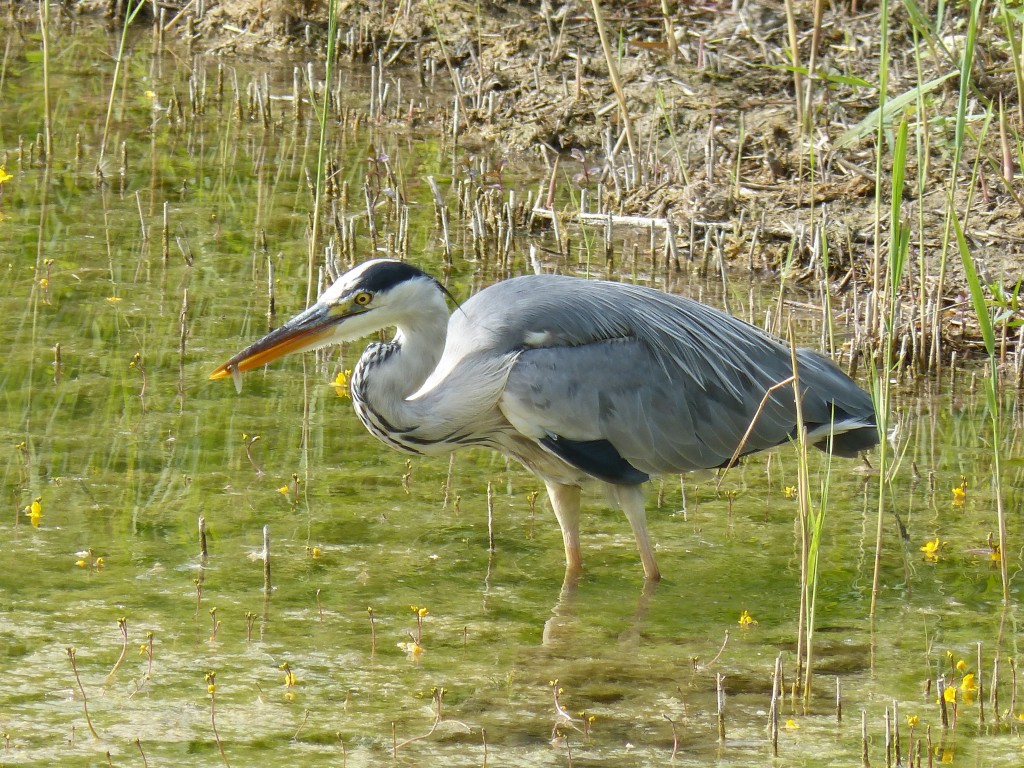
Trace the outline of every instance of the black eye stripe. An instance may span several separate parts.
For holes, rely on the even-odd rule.
[[[387,290],[407,280],[420,277],[434,280],[430,276],[408,263],[395,261],[381,261],[367,268],[359,278],[360,286],[372,294]]]
[[[408,263],[389,260],[382,260],[367,267],[364,272],[360,275],[356,284],[360,289],[365,290],[373,296],[387,291],[404,282],[415,279],[423,279],[433,283],[436,287],[457,304],[455,297],[440,283],[433,277]]]

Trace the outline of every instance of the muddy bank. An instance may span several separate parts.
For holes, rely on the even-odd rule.
[[[454,101],[421,120],[449,123],[457,112],[462,142],[494,155],[494,164],[522,153],[539,153],[561,164],[559,174],[601,196],[600,209],[620,215],[664,218],[683,241],[714,239],[725,258],[755,268],[776,270],[788,262],[795,280],[819,277],[825,260],[838,291],[868,291],[884,267],[888,249],[892,130],[877,174],[874,110],[878,105],[880,23],[878,6],[832,6],[816,21],[811,3],[793,5],[791,19],[783,2],[759,0],[736,5],[645,2],[604,2],[604,25],[622,90],[615,92],[591,4],[420,2],[361,3],[338,3],[338,55],[353,60],[382,61],[396,72],[435,71],[453,83]],[[928,346],[926,326],[940,332],[949,349],[974,347],[973,322],[962,310],[964,296],[961,260],[951,243],[947,217],[960,52],[967,23],[964,9],[950,9],[938,35],[932,35],[900,4],[890,14],[889,98],[908,97],[890,120],[909,119],[912,147],[903,190],[903,217],[913,230],[903,291],[909,299],[902,332],[921,334],[920,348]],[[1012,146],[1023,125],[1012,59],[1002,22],[992,14],[980,20],[969,127],[954,204],[984,280],[1013,292],[1024,269],[1024,191]],[[220,54],[324,56],[327,31],[326,5],[316,3],[225,1],[163,7],[165,33],[187,37],[195,50]],[[794,36],[798,53],[795,69],[789,51]],[[81,11],[112,12],[82,3]]]

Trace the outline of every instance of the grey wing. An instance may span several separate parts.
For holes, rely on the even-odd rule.
[[[778,387],[758,411],[766,392],[792,375],[790,348],[763,331],[703,304],[638,286],[551,276],[529,276],[503,282],[480,293],[453,316],[452,360],[458,359],[458,348],[485,348],[514,357],[497,406],[517,430],[583,471],[611,482],[642,482],[648,474],[717,467],[729,462],[752,422],[754,426],[742,447],[743,454],[784,443],[795,431],[795,410],[792,386]],[[834,447],[837,454],[850,455],[877,442],[872,400],[826,358],[806,350],[798,351],[804,418],[818,441],[822,432],[851,433]]]
[[[669,299],[670,306],[646,304],[643,317],[606,308],[603,319],[634,326],[635,333],[587,341],[577,335],[574,344],[523,349],[511,368],[499,406],[514,427],[585,472],[610,482],[642,482],[650,473],[672,473],[727,465],[740,445],[743,454],[779,445],[795,434],[796,418],[792,385],[782,385],[792,374],[790,348],[760,330],[703,305]],[[804,417],[814,440],[822,441],[830,431],[847,436],[834,447],[838,455],[852,455],[876,442],[872,399],[825,357],[809,350],[797,351]]]
[[[667,366],[641,342],[627,338],[576,346],[525,350],[518,358],[509,375],[501,403],[502,410],[515,427],[587,472],[612,482],[616,481],[614,466],[608,464],[610,448],[626,463],[619,481],[628,480],[628,466],[642,473],[667,473],[722,466],[732,457],[769,387],[790,374],[784,373],[776,379],[731,386],[714,386],[702,370],[703,383],[684,370]],[[770,447],[785,441],[793,429],[791,393],[782,390],[763,410],[744,448],[744,452]]]

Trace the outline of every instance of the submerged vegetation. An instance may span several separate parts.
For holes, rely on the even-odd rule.
[[[1020,383],[1024,380],[1022,9],[1009,0],[931,6],[908,0],[861,7],[785,2],[723,7],[641,2],[576,4],[370,3],[126,3],[104,8],[117,22],[105,27],[68,6],[16,4],[6,9],[0,84],[0,214],[5,352],[0,477],[9,511],[0,548],[0,754],[5,762],[217,763],[372,764],[389,760],[463,765],[607,762],[748,765],[774,755],[794,763],[1018,765],[1024,717],[1018,693],[1022,491]],[[271,368],[241,397],[204,379],[224,354],[306,304],[332,273],[374,254],[411,259],[437,273],[461,299],[492,281],[537,268],[641,282],[703,298],[797,343],[822,348],[873,389],[886,441],[861,464],[808,455],[801,445],[747,462],[721,477],[664,478],[651,522],[668,578],[655,592],[640,590],[629,536],[613,514],[584,523],[589,572],[579,587],[562,589],[558,534],[530,476],[488,453],[413,463],[381,452],[347,413],[348,349]]]

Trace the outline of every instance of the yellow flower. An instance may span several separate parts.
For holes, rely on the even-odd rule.
[[[314,559],[319,559],[321,555],[321,551],[320,547],[313,546],[310,551],[311,557]]]
[[[915,715],[907,715],[907,722],[909,727],[912,728],[916,727],[920,723],[919,716]]]
[[[402,642],[397,644],[397,647],[403,650],[411,657],[416,657],[422,654],[424,650],[419,644],[413,641],[408,642]]]
[[[949,686],[944,689],[943,693],[943,697],[946,703],[955,703],[957,698],[957,690],[954,686]]]
[[[38,528],[40,524],[42,512],[41,501],[41,497],[37,497],[32,503],[24,508],[24,514],[29,517],[30,522],[32,526]]]
[[[790,730],[795,730],[799,728],[799,724],[796,723],[794,719],[790,718],[785,722],[785,727]]]
[[[9,174],[4,166],[0,166],[0,185],[14,178]]]
[[[939,558],[939,550],[943,544],[938,536],[933,540],[927,542],[919,548],[924,554],[924,558],[926,562],[937,562]]]
[[[429,611],[425,608],[419,608],[417,612],[419,617],[421,618],[425,617],[429,615]]]
[[[296,678],[294,673],[291,669],[289,664],[286,662],[279,667],[285,672],[285,678],[284,685],[287,687],[294,687],[296,684]]]
[[[798,488],[795,486],[786,486],[783,490],[784,497],[788,499],[792,499],[796,497]]]
[[[962,481],[960,485],[952,488],[952,494],[953,496],[952,503],[957,506],[961,506],[966,502],[967,482],[965,478],[961,478]]]
[[[114,304],[118,303],[122,301],[122,297],[112,296],[106,298],[106,301],[112,304]]]
[[[757,621],[753,619],[753,618],[747,610],[742,611],[742,612],[738,622],[740,626],[745,627],[757,624]]]
[[[967,668],[967,664],[965,660],[961,659],[956,664],[956,668],[960,673],[964,672]]]
[[[340,397],[345,398],[350,396],[349,387],[349,378],[351,374],[351,370],[345,370],[338,373],[333,383],[337,396]]]
[[[289,496],[289,487],[286,485],[282,486],[278,489],[279,493],[285,496]]]
[[[965,704],[973,704],[978,692],[978,688],[974,674],[970,673],[964,675],[961,681],[960,687]]]

